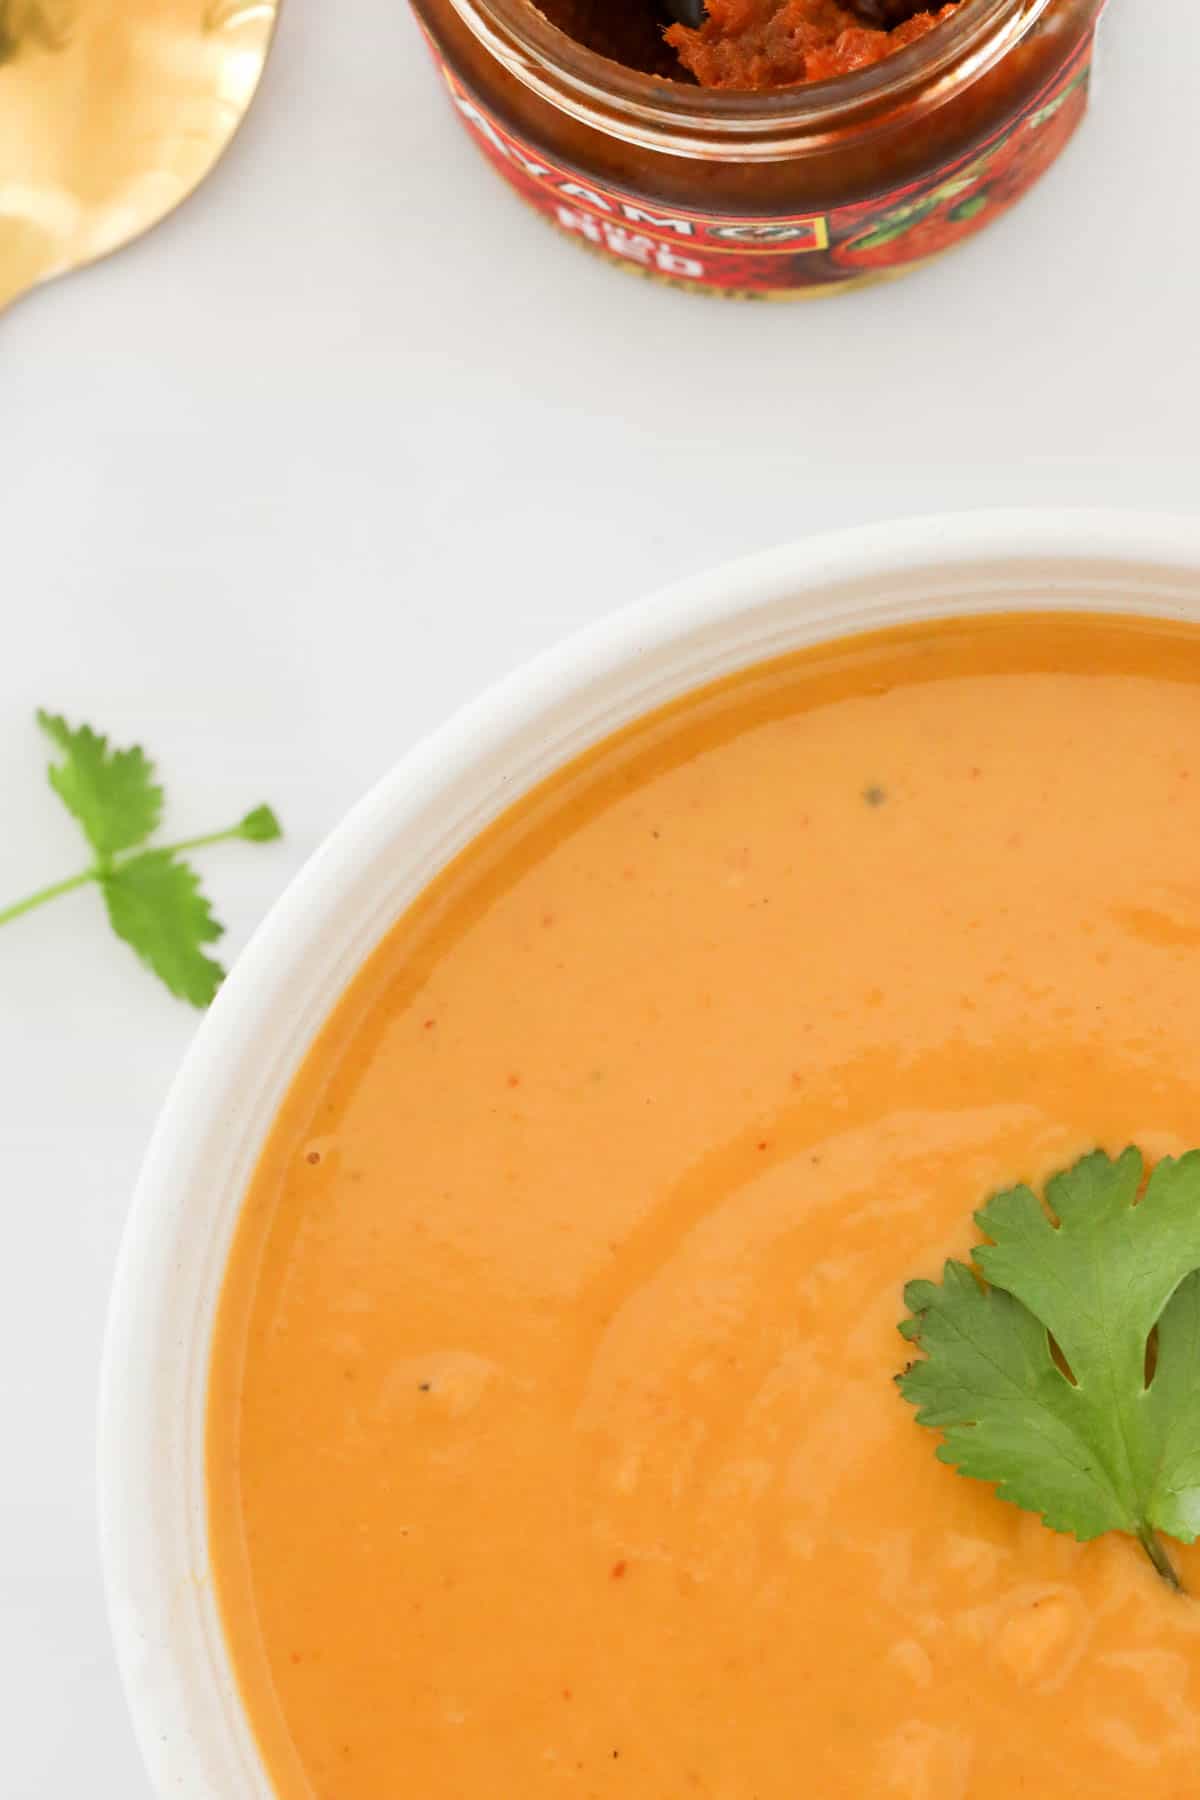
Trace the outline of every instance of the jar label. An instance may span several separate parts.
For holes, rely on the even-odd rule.
[[[989,139],[920,180],[855,205],[801,215],[752,216],[695,211],[659,203],[560,163],[509,131],[464,85],[431,45],[460,116],[493,166],[523,197],[561,229],[616,262],[686,286],[746,295],[783,296],[869,278],[915,265],[962,241],[1008,210],[1055,160],[1086,112],[1094,39],[1089,35],[1051,82]]]

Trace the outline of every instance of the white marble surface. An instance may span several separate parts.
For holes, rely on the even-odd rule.
[[[492,677],[576,625],[668,579],[769,541],[896,513],[995,504],[1195,506],[1200,499],[1198,293],[1194,125],[1200,13],[1191,0],[1113,0],[1093,120],[1066,160],[1030,200],[978,242],[911,282],[808,308],[742,308],[673,294],[607,271],[555,238],[501,189],[451,119],[402,0],[350,0],[342,8],[289,6],[257,111],[201,197],[132,253],[22,303],[0,325],[0,484],[7,652],[0,660],[0,766],[5,771],[0,901],[71,870],[80,858],[72,826],[45,785],[32,709],[43,703],[149,745],[161,759],[173,831],[221,824],[267,797],[289,827],[284,845],[214,850],[205,863],[231,953],[346,805],[419,734]],[[195,1023],[109,937],[93,893],[80,893],[0,933],[0,1074],[5,1262],[0,1280],[0,1693],[0,1792],[9,1800],[148,1799],[110,1654],[94,1545],[93,1396],[108,1283],[128,1198],[149,1128]],[[1138,32],[1150,13],[1175,42],[1146,49]]]

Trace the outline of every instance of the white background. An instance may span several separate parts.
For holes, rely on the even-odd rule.
[[[132,252],[22,302],[0,325],[1,775],[0,904],[80,863],[75,830],[46,786],[32,709],[42,703],[149,746],[162,764],[173,834],[221,825],[268,798],[289,828],[284,845],[220,848],[205,863],[232,955],[305,856],[363,788],[448,710],[534,650],[647,589],[736,553],[825,527],[921,510],[1004,504],[1194,507],[1200,499],[1200,265],[1195,118],[1200,12],[1193,0],[1113,0],[1094,112],[1073,150],[1030,199],[980,240],[910,281],[810,306],[754,307],[688,297],[609,271],[556,237],[498,184],[451,117],[402,0],[292,1],[253,117],[201,196]],[[4,1800],[148,1800],[110,1653],[94,1543],[93,1396],[108,1284],[128,1199],[149,1129],[195,1024],[108,934],[96,895],[84,891],[0,933],[0,1077],[4,1228],[0,1294],[0,1794]]]

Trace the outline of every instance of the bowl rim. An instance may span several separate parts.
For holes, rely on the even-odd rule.
[[[843,587],[992,566],[1002,570],[1033,564],[1039,575],[1037,610],[1054,610],[1065,569],[1092,565],[1112,576],[1111,595],[1095,610],[1136,610],[1119,604],[1121,572],[1141,567],[1200,581],[1200,520],[1183,515],[1084,509],[992,510],[911,518],[811,536],[692,575],[583,628],[490,686],[402,756],[328,834],[259,924],[183,1058],[152,1134],[128,1215],[114,1276],[100,1374],[97,1469],[100,1552],[114,1648],[139,1744],[156,1792],[194,1800],[232,1800],[200,1781],[194,1751],[194,1708],[181,1667],[161,1628],[165,1589],[180,1573],[163,1558],[160,1510],[181,1466],[163,1451],[163,1414],[157,1407],[155,1359],[192,1329],[163,1308],[181,1264],[189,1219],[183,1191],[220,1139],[220,1082],[251,1044],[269,1034],[273,1009],[323,933],[337,933],[337,910],[358,879],[378,866],[418,804],[428,806],[457,779],[470,781],[522,730],[531,742],[566,723],[606,683],[621,682],[623,701],[610,720],[597,713],[575,746],[557,744],[549,769],[665,697],[637,683],[658,658],[731,632],[736,624],[773,607],[793,618],[776,647],[714,649],[720,674],[802,644],[840,636],[838,608],[820,613],[818,599]],[[343,986],[402,905],[365,906],[357,929],[342,947]],[[313,1004],[293,1034],[283,1088],[332,1002]],[[536,770],[500,789],[462,843],[542,776]],[[411,883],[411,898],[459,846],[448,841],[428,854],[425,874]],[[677,694],[714,677],[699,664],[693,674],[681,664],[672,678]],[[271,1793],[256,1751],[251,1751],[246,1793]],[[889,623],[885,604],[877,621],[860,600],[849,634]],[[1152,607],[1161,616],[1200,617],[1200,602]],[[214,1673],[228,1709],[234,1688],[229,1666]],[[954,613],[949,601],[910,611],[913,619]],[[204,1385],[208,1360],[193,1347],[194,1379]],[[260,1144],[278,1099],[255,1124]],[[251,1743],[244,1711],[235,1700],[246,1744]],[[207,1581],[206,1562],[192,1578]]]

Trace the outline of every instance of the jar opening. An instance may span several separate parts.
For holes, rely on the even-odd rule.
[[[676,153],[688,153],[687,133],[695,134],[693,153],[704,154],[703,141],[715,132],[767,139],[777,135],[810,143],[834,123],[844,129],[849,116],[879,112],[919,87],[929,96],[949,77],[957,84],[990,66],[1043,15],[1054,0],[965,0],[956,16],[869,67],[836,78],[752,92],[705,88],[628,68],[582,45],[549,21],[531,0],[450,0],[461,20],[515,78],[584,123],[598,123],[633,142],[651,143],[666,132]],[[791,141],[776,153],[789,153]]]

